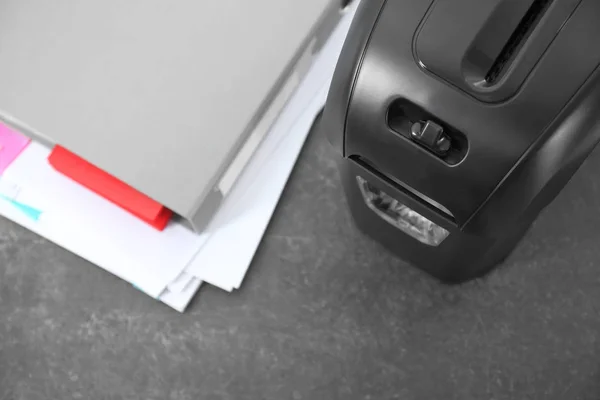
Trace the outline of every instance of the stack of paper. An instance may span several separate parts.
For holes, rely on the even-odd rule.
[[[5,127],[0,132],[0,174],[0,214],[131,283],[140,290],[182,312],[204,281],[228,291],[239,288],[276,206],[312,124],[324,104],[336,63],[356,8],[354,1],[324,47],[311,69],[249,161],[207,229],[200,236],[173,220],[161,233],[107,200],[57,172],[47,161],[51,150],[40,143],[27,141],[9,133]]]

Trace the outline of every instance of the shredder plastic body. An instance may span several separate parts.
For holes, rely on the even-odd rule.
[[[506,258],[541,212],[557,195],[600,140],[600,23],[600,3],[596,0],[513,1],[509,0],[369,0],[361,3],[340,57],[320,125],[336,151],[346,196],[353,216],[359,228],[407,261],[446,282],[460,282],[483,275]],[[384,219],[368,206],[356,177],[366,180],[372,188],[385,193],[447,231],[449,235],[438,245],[429,245],[415,239]],[[411,126],[424,120],[443,128],[453,145],[443,156],[411,136]]]

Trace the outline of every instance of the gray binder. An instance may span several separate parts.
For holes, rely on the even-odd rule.
[[[89,0],[0,0],[0,118],[28,135],[51,144],[60,144],[166,206],[189,221],[194,230],[202,230],[223,196],[221,185],[229,187],[251,151],[238,156],[254,130],[254,147],[307,68],[323,37],[327,37],[339,15],[340,0],[224,0],[212,1],[182,0],[174,1],[152,0],[103,1]]]

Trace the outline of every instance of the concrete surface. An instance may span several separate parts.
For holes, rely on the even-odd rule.
[[[600,154],[596,153],[536,224],[504,267],[486,278],[460,287],[445,287],[391,256],[356,231],[342,200],[340,182],[325,139],[317,135],[310,139],[242,289],[230,295],[209,287],[203,288],[186,315],[180,315],[132,289],[129,285],[5,220],[0,223],[0,400],[27,399],[272,399],[277,400],[388,399],[598,399],[600,395],[600,263]]]

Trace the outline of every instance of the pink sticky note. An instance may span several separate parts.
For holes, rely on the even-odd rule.
[[[13,130],[0,122],[0,174],[2,174],[6,169],[19,155],[27,146],[31,142],[29,138]]]

